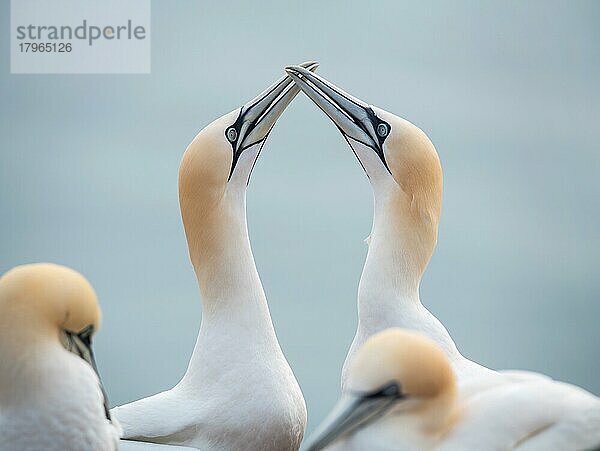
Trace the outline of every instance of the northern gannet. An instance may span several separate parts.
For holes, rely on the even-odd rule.
[[[85,278],[74,270],[54,264],[32,264],[15,267],[0,278],[0,450],[12,451],[69,450],[116,451],[120,431],[117,423],[111,420],[106,397],[98,376],[91,346],[92,337],[100,325],[100,310],[94,290]]]
[[[600,399],[580,388],[541,377],[510,384],[497,384],[492,387],[483,387],[474,379],[458,383],[448,359],[436,343],[426,336],[405,329],[391,328],[373,335],[359,349],[349,362],[347,383],[341,400],[309,441],[306,450],[382,451],[445,450],[451,451],[492,450],[518,450],[559,451],[600,449]]]
[[[390,327],[399,327],[417,330],[432,338],[446,353],[459,377],[494,373],[490,370],[471,361],[461,355],[449,334],[441,322],[422,305],[418,294],[421,278],[436,245],[442,197],[442,170],[436,150],[424,132],[411,123],[395,115],[357,99],[321,77],[298,66],[285,68],[295,82],[336,125],[357,157],[371,183],[374,195],[374,219],[368,243],[368,253],[359,284],[358,299],[358,328],[342,371],[342,380],[344,382],[348,360],[370,335]]]
[[[112,409],[122,426],[125,439],[199,447],[203,451],[223,450],[266,451],[297,450],[303,437],[307,414],[302,392],[280,348],[271,320],[266,298],[256,268],[249,241],[246,218],[246,189],[252,169],[271,129],[280,115],[299,91],[290,78],[285,76],[250,102],[214,121],[199,133],[185,151],[179,171],[179,199],[190,256],[202,295],[203,309],[202,321],[195,348],[185,375],[175,387],[167,391]],[[317,62],[303,63],[308,70],[316,70]]]

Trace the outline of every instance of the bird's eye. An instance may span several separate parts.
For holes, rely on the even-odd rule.
[[[231,142],[237,141],[236,140],[238,136],[236,129],[232,127],[231,127],[227,129],[226,134],[227,139]]]
[[[387,136],[389,132],[389,129],[387,125],[383,123],[380,123],[377,127],[377,134],[382,138]]]

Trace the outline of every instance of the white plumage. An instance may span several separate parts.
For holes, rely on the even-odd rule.
[[[0,278],[0,451],[81,451],[109,451],[117,449],[119,426],[108,419],[104,407],[105,401],[98,376],[88,361],[63,347],[60,339],[68,333],[75,333],[91,325],[97,330],[101,318],[93,289],[81,275],[67,268],[49,264],[37,264],[17,267]],[[83,347],[77,351],[86,355]]]
[[[281,350],[272,324],[267,302],[251,251],[246,220],[246,187],[254,164],[268,134],[278,117],[299,91],[288,77],[284,77],[247,105],[218,119],[201,131],[188,147],[181,163],[179,180],[180,204],[191,258],[198,280],[203,302],[203,317],[196,345],[187,370],[181,381],[171,390],[113,409],[123,428],[125,438],[150,442],[195,446],[205,451],[212,450],[277,451],[298,449],[303,436],[306,420],[306,407],[300,388]],[[317,63],[305,63],[313,71]]]
[[[415,451],[525,450],[538,451],[569,451],[597,449],[600,444],[600,399],[577,387],[552,380],[542,375],[516,372],[496,373],[495,378],[477,377],[457,381],[449,361],[441,350],[432,340],[414,332],[401,329],[389,329],[371,336],[349,361],[347,385],[342,400],[311,439],[306,451],[317,451],[322,449],[343,451]]]
[[[369,247],[358,290],[358,326],[342,372],[342,384],[346,378],[347,364],[354,353],[371,335],[390,327],[401,327],[416,330],[432,338],[446,353],[459,377],[491,374],[490,370],[462,356],[445,327],[421,302],[419,292],[421,279],[436,245],[442,197],[442,170],[435,148],[424,132],[411,123],[393,114],[359,100],[323,78],[294,65],[286,69],[296,83],[332,120],[346,139],[369,179],[373,189],[374,203],[373,226],[367,242]]]
[[[374,195],[374,214],[372,230],[368,241],[369,249],[359,286],[358,301],[358,328],[342,371],[342,386],[346,391],[356,389],[349,380],[351,361],[368,341],[386,329],[398,327],[415,331],[431,339],[458,379],[458,397],[454,408],[461,419],[446,431],[433,435],[422,431],[420,421],[428,415],[387,415],[350,433],[347,428],[339,427],[340,440],[332,447],[347,450],[498,449],[579,449],[600,445],[600,405],[597,397],[576,387],[557,382],[538,374],[518,371],[496,372],[475,363],[461,355],[442,323],[421,304],[419,293],[421,278],[436,245],[442,194],[442,171],[437,152],[425,133],[410,122],[355,98],[321,77],[297,66],[286,69],[296,83],[333,121],[346,139],[370,180]],[[326,420],[325,432],[317,433],[317,444],[309,449],[323,449],[318,440],[327,439],[327,426],[331,421]],[[368,373],[381,371],[380,363],[372,362],[373,369],[361,368]],[[432,374],[416,372],[411,377],[427,380]],[[398,404],[398,409],[413,405],[409,399]],[[439,410],[442,404],[430,402]]]

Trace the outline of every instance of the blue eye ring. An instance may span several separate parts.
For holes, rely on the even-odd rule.
[[[382,123],[380,123],[377,127],[377,135],[383,138],[387,136],[389,132],[389,128],[386,124]]]
[[[236,129],[232,127],[231,127],[226,130],[226,135],[227,139],[231,142],[235,142],[237,140],[238,134]]]

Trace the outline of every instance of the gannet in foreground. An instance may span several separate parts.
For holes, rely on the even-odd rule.
[[[282,112],[299,91],[289,77],[281,79],[251,102],[216,120],[200,132],[186,150],[180,167],[179,180],[180,204],[191,260],[196,273],[203,301],[203,318],[196,345],[187,370],[181,381],[171,390],[113,409],[124,430],[124,438],[158,443],[181,444],[197,447],[204,451],[211,450],[277,451],[298,449],[306,425],[306,408],[302,393],[277,341],[263,289],[255,265],[249,242],[246,219],[246,189],[253,166],[271,129]],[[315,70],[318,63],[304,63],[308,69]]]
[[[315,451],[323,449],[353,451],[452,450],[519,450],[562,451],[591,449],[600,446],[600,399],[577,387],[543,378],[524,380],[519,383],[483,387],[473,379],[457,385],[453,370],[444,352],[429,338],[406,329],[393,328],[375,334],[358,350],[349,363],[347,383],[341,400],[310,440],[305,451]]]
[[[429,336],[441,347],[452,363],[459,377],[494,372],[467,359],[460,354],[444,326],[420,303],[419,290],[421,278],[436,245],[442,195],[442,172],[438,156],[432,143],[422,131],[410,122],[355,98],[321,77],[297,66],[285,68],[295,82],[336,125],[352,149],[370,180],[374,195],[374,216],[367,257],[359,285],[358,302],[358,328],[344,365],[342,382],[345,378],[347,363],[356,350],[372,334],[390,327],[402,327],[416,330]]]
[[[0,449],[9,451],[72,450],[108,451],[117,449],[119,429],[108,413],[107,401],[98,376],[91,346],[91,338],[100,326],[100,310],[94,290],[83,276],[71,269],[53,264],[31,264],[14,268],[0,277]]]

